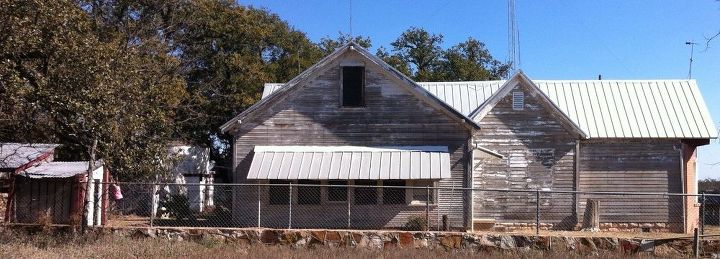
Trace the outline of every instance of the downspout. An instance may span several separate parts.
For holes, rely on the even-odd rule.
[[[678,150],[679,154],[680,166],[681,193],[685,195],[685,173],[686,175],[685,168],[685,161],[683,151],[684,144],[680,143],[680,148],[676,148],[675,144],[674,146],[673,144],[673,149]],[[686,196],[682,196],[683,201],[682,202],[682,220],[683,232],[686,232],[687,228],[687,203],[688,197]]]

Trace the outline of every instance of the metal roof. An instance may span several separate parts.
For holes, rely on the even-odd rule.
[[[19,173],[20,177],[21,176],[32,178],[64,178],[73,177],[73,176],[86,173],[88,168],[88,161],[77,161],[75,162],[51,162],[43,163],[28,168]],[[102,161],[96,161],[95,169],[102,167]]]
[[[450,177],[450,162],[448,148],[444,146],[371,147],[342,146],[256,146],[251,166],[247,178],[252,179],[285,179],[289,180],[302,179],[340,179],[344,180],[357,179],[441,179]]]
[[[60,145],[57,144],[39,144],[17,143],[0,143],[0,168],[18,168],[36,159],[46,153],[54,151],[52,150]]]
[[[533,80],[533,82],[565,116],[580,128],[588,138],[683,138],[706,139],[719,137],[717,130],[695,80]],[[506,81],[470,81],[468,82],[418,82],[417,84],[465,116],[469,116],[500,89]],[[281,88],[282,84],[269,84],[268,92]]]

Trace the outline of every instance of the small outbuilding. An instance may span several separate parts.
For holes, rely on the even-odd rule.
[[[8,196],[4,202],[3,221],[7,223],[50,224],[80,224],[82,219],[87,182],[88,161],[64,162],[54,161],[55,148],[61,145],[55,144],[0,143],[0,191]],[[109,181],[109,174],[103,165],[102,161],[97,161],[92,174],[93,184],[88,193],[95,195],[87,205],[92,213],[85,218],[85,225],[103,225],[107,219],[105,213],[108,202],[106,184],[101,184]]]

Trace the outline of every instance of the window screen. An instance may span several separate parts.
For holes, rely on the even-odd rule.
[[[347,187],[328,187],[328,201],[347,201]],[[331,185],[347,185],[347,182],[343,181],[329,181],[328,184]]]
[[[272,180],[268,183],[273,184],[281,184],[284,186],[269,186],[269,203],[272,205],[287,205],[289,202],[289,185],[288,187],[289,182],[287,181],[276,180]]]
[[[512,97],[512,106],[513,110],[523,110],[524,108],[524,93],[520,91],[514,91]]]
[[[321,186],[298,186],[298,204],[304,205],[309,204],[320,204],[321,192]],[[304,185],[319,185],[320,183],[319,181],[301,180],[297,184]]]
[[[342,106],[347,107],[359,107],[364,105],[364,81],[363,83],[364,75],[364,67],[356,66],[348,66],[346,67],[342,67]]]
[[[383,204],[405,204],[405,188],[383,188]],[[383,182],[383,186],[404,187],[405,185],[405,180],[388,180]]]
[[[376,188],[370,187],[354,187],[354,200],[356,205],[362,205],[377,204],[377,192]],[[354,185],[373,186],[377,185],[377,182],[373,180],[357,180]]]

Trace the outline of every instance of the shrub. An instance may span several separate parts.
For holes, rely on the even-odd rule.
[[[409,231],[419,231],[426,230],[428,225],[428,223],[425,217],[421,215],[416,215],[412,216],[409,216],[407,221],[404,226],[403,229]]]

